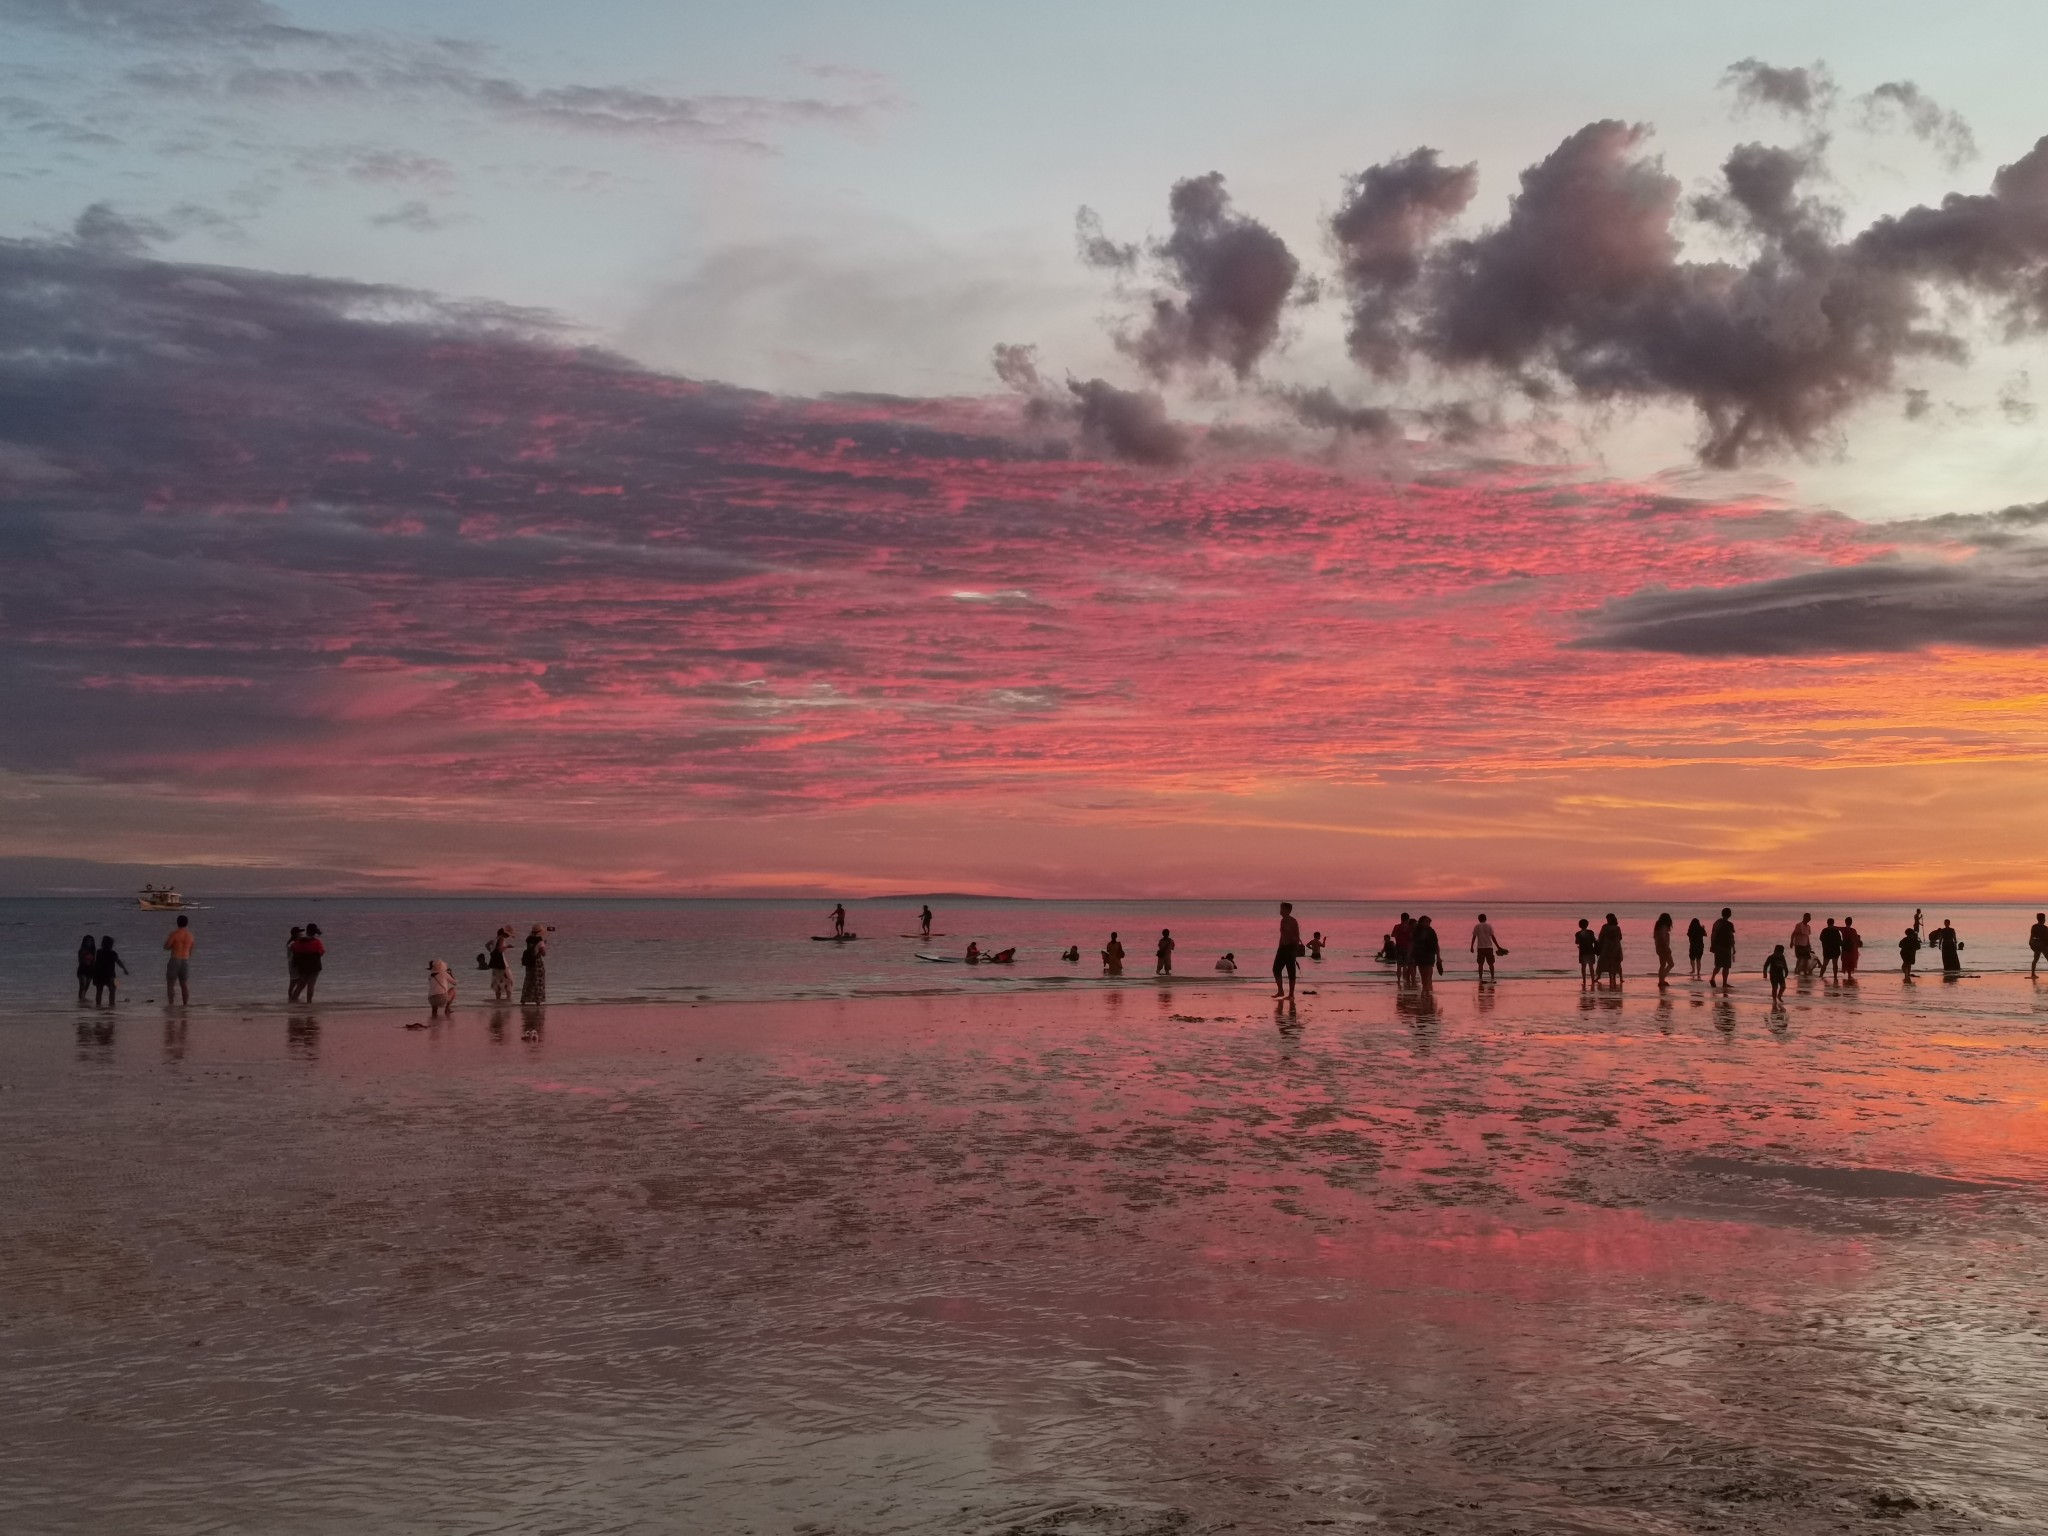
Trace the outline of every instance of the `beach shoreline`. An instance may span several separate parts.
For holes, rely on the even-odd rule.
[[[1761,994],[1440,985],[1431,1002],[1384,987],[1321,989],[1281,1012],[1247,981],[656,1007],[473,1008],[426,1028],[426,1006],[228,1015],[136,1007],[0,1028],[0,1220],[18,1239],[0,1254],[0,1367],[18,1387],[0,1413],[0,1507],[11,1531],[385,1531],[430,1508],[442,1528],[1158,1533],[1363,1522],[1401,1533],[1593,1528],[1650,1514],[1670,1528],[1805,1534],[1879,1513],[1903,1529],[2031,1530],[2048,1512],[2030,1408],[2048,1351],[2038,1277],[2048,1265],[2048,1015],[2021,981],[1813,995],[1775,1024]]]

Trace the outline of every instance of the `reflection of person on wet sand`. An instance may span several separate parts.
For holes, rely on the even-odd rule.
[[[1111,974],[1121,974],[1125,951],[1121,944],[1117,933],[1113,931],[1106,946],[1101,952],[1102,961],[1105,972]]]
[[[1276,989],[1274,997],[1292,999],[1298,979],[1298,962],[1303,949],[1298,922],[1294,917],[1292,903],[1284,902],[1280,904],[1279,931],[1273,968]]]
[[[1915,928],[1907,927],[1904,932],[1898,946],[1901,959],[1901,968],[1906,979],[1911,980],[1922,942],[1919,932]]]
[[[1790,968],[1783,944],[1778,944],[1764,964],[1763,973],[1769,981],[1771,1000],[1774,1004],[1782,1001]]]

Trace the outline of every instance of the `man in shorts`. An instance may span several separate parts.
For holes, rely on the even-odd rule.
[[[1811,912],[1806,912],[1794,927],[1790,935],[1791,945],[1796,963],[1796,975],[1803,978],[1811,974],[1813,963]]]
[[[2037,979],[2039,963],[2044,956],[2048,956],[2048,913],[2037,912],[2035,922],[2030,931],[2030,946],[2032,957],[2030,968],[2030,978]]]
[[[190,929],[188,916],[180,914],[176,920],[176,925],[162,946],[170,954],[166,966],[166,1005],[171,1004],[173,988],[177,991],[179,1004],[189,1005],[189,960],[195,945],[195,937]]]
[[[1833,918],[1829,918],[1819,936],[1821,957],[1821,975],[1825,978],[1832,973],[1835,980],[1840,980],[1840,964],[1842,948],[1842,935]]]
[[[1709,977],[1710,986],[1719,978],[1724,988],[1732,984],[1732,967],[1736,938],[1735,926],[1732,921],[1732,908],[1724,907],[1711,929],[1709,946],[1713,957],[1713,964]]]

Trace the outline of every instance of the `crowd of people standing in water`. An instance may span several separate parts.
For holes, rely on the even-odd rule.
[[[1795,978],[1856,985],[1866,944],[1853,916],[1827,917],[1816,928],[1812,912],[1802,912],[1783,943],[1773,943],[1760,968],[1775,1002]],[[1373,958],[1394,967],[1399,986],[1429,992],[1447,969],[1444,939],[1430,915],[1402,913]],[[1738,934],[1732,907],[1723,907],[1710,924],[1691,916],[1684,933],[1689,978],[1726,989],[1734,983]],[[1580,918],[1571,937],[1583,986],[1619,988],[1624,982],[1626,946],[1619,916],[1608,911],[1596,930],[1590,918]],[[1918,909],[1896,943],[1900,972],[1910,981],[1930,950],[1947,978],[1961,975],[1966,945],[1950,919],[1930,931]],[[85,935],[77,953],[78,1003],[116,1004],[128,968],[111,935]],[[319,925],[293,926],[284,945],[288,1003],[313,1004],[328,954]],[[1281,903],[1273,972],[1276,999],[1295,996],[1301,959],[1322,960],[1328,941],[1320,930],[1304,941],[1291,903]],[[165,1004],[188,1004],[197,935],[182,912],[165,940]],[[517,1001],[527,1005],[546,1004],[549,925],[535,924],[516,958],[522,977]],[[511,1003],[513,928],[501,926],[475,959],[494,1003]],[[1486,912],[1479,912],[1465,946],[1479,982],[1495,982],[1498,959],[1510,953]],[[1657,986],[1667,988],[1678,965],[1674,915],[1659,913],[1650,929]],[[428,1004],[435,1016],[453,1009],[460,990],[452,969],[438,958],[428,962]],[[2048,912],[2037,912],[2028,935],[2030,977],[2037,979],[2048,952]],[[1171,978],[1178,943],[1171,930],[1162,927],[1154,951],[1154,975]],[[1114,931],[1100,953],[1105,976],[1122,976],[1127,951]],[[974,941],[965,956],[969,962],[1012,962],[1016,949],[984,950]],[[1239,968],[1234,951],[1226,951],[1215,961],[1215,971],[1233,975]],[[932,912],[928,905],[918,914],[920,937],[931,937]],[[835,933],[846,929],[843,904],[832,912]],[[1077,944],[1060,952],[1062,961],[1079,962]]]
[[[110,934],[96,940],[88,933],[82,940],[77,957],[78,1002],[105,1006],[119,1002],[120,978],[130,973]],[[284,947],[288,1004],[312,1004],[315,1000],[327,953],[320,926],[311,923],[291,928]],[[187,915],[179,914],[162,947],[166,952],[165,1005],[189,1005],[192,962],[198,939]],[[544,1004],[547,1000],[546,963],[548,925],[535,924],[517,960],[524,976],[519,999],[522,1004]],[[513,999],[508,956],[514,929],[501,926],[476,958],[476,969],[488,977],[491,1000],[505,1004]],[[429,1010],[438,1016],[452,1008],[459,993],[452,970],[439,958],[427,962]]]

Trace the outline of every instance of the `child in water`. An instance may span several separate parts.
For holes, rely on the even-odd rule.
[[[446,963],[438,958],[429,962],[428,973],[430,1014],[437,1015],[450,1012],[456,996],[456,982]]]
[[[1238,969],[1234,956],[1234,952],[1226,952],[1215,964],[1215,969],[1220,972],[1233,973]]]
[[[1775,1004],[1783,1002],[1790,967],[1784,944],[1778,944],[1764,963],[1763,972],[1769,981],[1771,989],[1771,1001]]]

